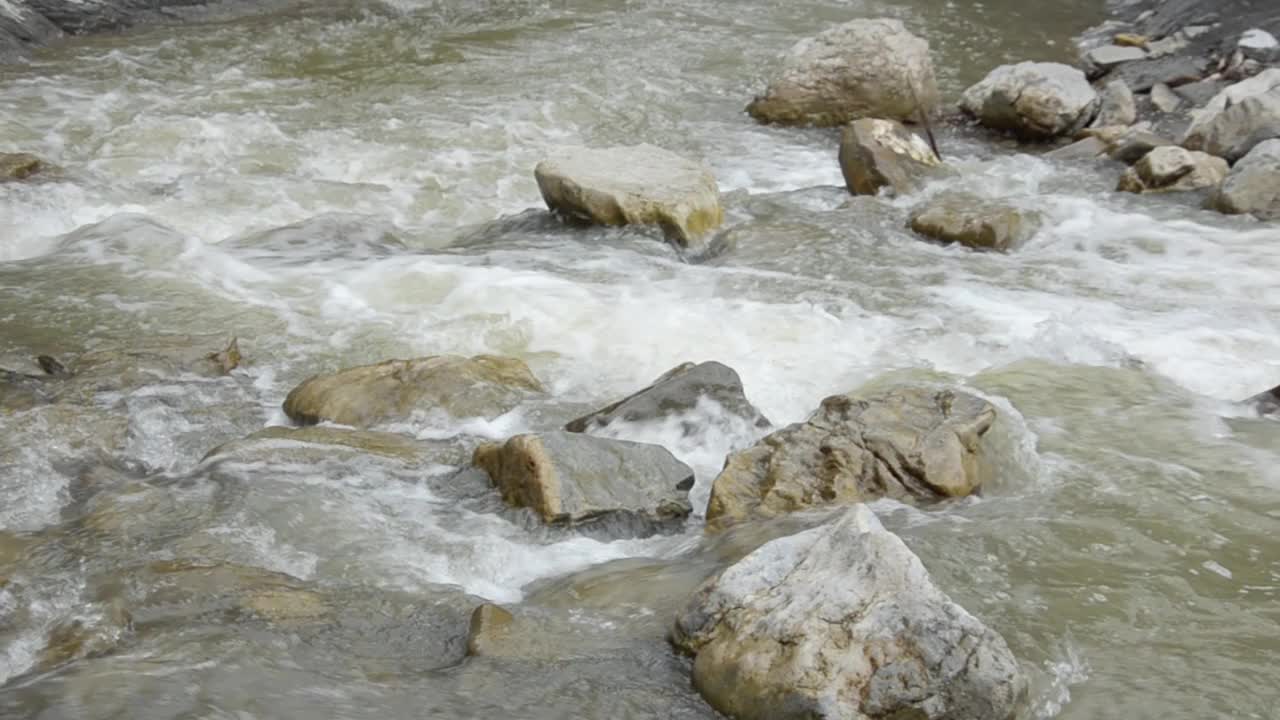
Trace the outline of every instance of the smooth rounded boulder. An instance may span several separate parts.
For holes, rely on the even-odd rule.
[[[1098,95],[1081,70],[1059,63],[1023,62],[1018,64],[1000,66],[990,72],[983,80],[967,89],[962,96],[960,108],[988,128],[1012,133],[1021,139],[1044,140],[1073,133],[1087,125],[1093,119],[1099,103]]]
[[[932,113],[940,101],[927,41],[909,32],[900,21],[893,19],[860,19],[841,24],[796,44],[783,58],[781,68],[769,83],[764,94],[755,98],[747,107],[747,112],[760,122],[793,125],[838,126],[857,119],[872,117],[911,121]]]
[[[1223,181],[1229,169],[1225,160],[1202,152],[1188,150],[1175,146],[1162,146],[1152,150],[1121,176],[1117,191],[1137,193],[1168,192],[1183,192],[1215,187]]]
[[[415,413],[441,411],[455,418],[476,417],[493,418],[510,411],[532,394],[544,392],[542,386],[522,360],[506,357],[482,355],[469,358],[458,356],[432,356],[408,360],[391,360],[376,364],[356,367],[310,378],[290,392],[283,405],[283,411],[295,422],[302,425],[330,422],[366,429],[379,424],[409,421]]]
[[[1220,211],[1229,214],[1243,214],[1250,213],[1262,220],[1280,220],[1280,138],[1258,144],[1233,167],[1212,200],[1213,206]]]
[[[913,386],[897,386],[877,393],[838,395],[827,398],[809,419],[772,433],[751,448],[731,454],[713,484],[706,514],[709,528],[715,530],[749,517],[769,517],[810,508],[867,501],[883,497],[928,501],[971,495],[982,483],[979,465],[980,441],[994,423],[997,414],[993,405],[968,393]]]
[[[611,536],[642,537],[679,528],[692,510],[687,496],[694,483],[694,471],[661,446],[598,437],[577,433],[558,431],[514,436],[504,443],[483,443],[474,451],[473,464],[486,472],[508,505],[532,509],[543,522]]]
[[[1006,252],[1017,247],[1034,235],[1042,221],[1037,213],[982,198],[968,193],[952,192],[935,196],[911,213],[908,225],[915,232],[927,238],[946,244],[960,244],[975,250],[989,250]]]
[[[724,217],[716,178],[705,166],[650,144],[633,146],[602,148],[563,148],[554,152],[535,167],[535,178],[542,196],[549,209],[569,219],[585,223],[612,226],[635,225],[657,225],[670,241],[685,249],[705,250],[705,235],[722,224]]]
[[[886,187],[899,196],[916,190],[926,178],[939,172],[941,161],[927,142],[898,122],[884,119],[858,119],[842,131],[838,160],[848,189],[854,195],[875,195]]]
[[[676,648],[693,656],[693,685],[714,708],[734,720],[782,720],[896,718],[919,720],[1011,720],[1024,705],[1029,683],[1003,638],[946,596],[933,583],[922,563],[897,536],[887,531],[866,505],[857,505],[823,526],[767,543],[707,582],[678,616],[669,638]]]

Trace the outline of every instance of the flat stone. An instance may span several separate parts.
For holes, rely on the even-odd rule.
[[[634,146],[603,148],[560,148],[535,167],[535,179],[548,208],[568,218],[582,222],[609,226],[649,225],[658,226],[669,240],[684,248],[696,250],[706,249],[705,236],[722,224],[724,215],[715,177],[702,165],[653,145],[643,144]]]
[[[1150,92],[1150,98],[1155,108],[1161,112],[1166,113],[1171,113],[1177,110],[1181,106],[1182,102],[1181,98],[1173,92],[1173,90],[1163,83],[1157,83],[1152,88]]]
[[[1204,58],[1176,55],[1162,58],[1141,60],[1123,64],[1113,70],[1114,77],[1124,80],[1133,92],[1139,93],[1149,91],[1156,83],[1164,83],[1172,88],[1202,79],[1208,72],[1209,62]]]
[[[1108,45],[1091,50],[1086,57],[1092,64],[1104,69],[1124,63],[1147,58],[1147,53],[1142,47],[1114,45]]]
[[[1015,248],[1034,235],[1041,222],[1038,214],[962,192],[938,194],[911,214],[908,225],[916,233],[945,244],[957,243],[975,250],[989,250],[1005,252]]]

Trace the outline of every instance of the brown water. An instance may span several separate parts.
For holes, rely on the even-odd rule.
[[[854,16],[894,15],[931,41],[944,93],[951,98],[998,62],[1070,58],[1070,37],[1100,19],[1099,2],[658,2],[320,2],[301,11],[79,41],[40,53],[31,65],[0,70],[0,151],[31,150],[63,166],[62,180],[0,189],[0,366],[30,373],[32,355],[128,346],[171,333],[210,333],[208,351],[237,333],[247,362],[227,379],[169,375],[96,394],[91,409],[0,412],[0,716],[19,718],[251,718],[318,717],[713,718],[662,639],[673,612],[702,578],[765,539],[821,519],[809,516],[704,542],[696,521],[683,536],[611,543],[541,531],[502,509],[482,482],[452,477],[471,439],[547,427],[634,390],[683,360],[719,359],[741,372],[750,398],[778,424],[802,419],[825,395],[898,379],[946,380],[985,394],[1003,411],[987,452],[1000,471],[984,497],[924,511],[886,502],[875,506],[954,598],[1003,634],[1034,680],[1029,718],[1272,718],[1280,637],[1280,424],[1249,418],[1229,402],[1280,382],[1280,232],[1205,212],[1180,199],[1114,196],[1114,175],[1051,164],[964,132],[942,138],[962,174],[924,192],[959,186],[1043,210],[1047,226],[1019,253],[993,257],[923,244],[901,229],[916,196],[892,201],[846,197],[830,132],[757,127],[741,112],[777,55],[797,39]],[[445,352],[520,355],[553,393],[492,423],[428,418],[396,429],[440,445],[429,463],[262,454],[200,464],[208,449],[283,420],[278,403],[309,372],[384,358]],[[549,146],[649,141],[707,161],[725,190],[732,250],[705,265],[684,265],[646,231],[564,230],[539,211],[531,169]],[[450,584],[516,610],[528,648],[439,669],[432,661],[449,635]],[[685,439],[665,428],[628,428],[629,436],[664,443],[698,470],[697,505],[728,450],[753,441],[752,430],[732,427]],[[124,449],[105,459],[91,449],[113,432]]]

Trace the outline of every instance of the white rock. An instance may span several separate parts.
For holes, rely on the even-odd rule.
[[[1264,30],[1257,28],[1247,30],[1243,33],[1239,41],[1238,46],[1242,48],[1250,49],[1265,50],[1272,49],[1280,46],[1280,42],[1270,33]]]
[[[1083,127],[1094,117],[1098,104],[1098,96],[1081,71],[1063,64],[1025,62],[997,67],[981,81],[965,91],[960,104],[962,109],[990,128],[1009,131],[1028,139],[1046,139],[1071,133]]]
[[[768,720],[900,718],[951,720],[1010,720],[1018,710],[1027,692],[1026,680],[1003,639],[947,597],[933,583],[920,560],[863,505],[858,504],[827,525],[767,543],[704,585],[677,619],[671,638],[676,647],[694,654],[693,683],[714,708],[736,720]]]

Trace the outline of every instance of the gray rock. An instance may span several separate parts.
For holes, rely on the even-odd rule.
[[[1182,99],[1176,94],[1166,85],[1162,83],[1158,83],[1152,87],[1150,94],[1150,98],[1153,105],[1157,110],[1163,113],[1171,113],[1177,110],[1182,104]]]
[[[946,244],[957,243],[976,250],[1008,251],[1018,246],[1034,235],[1041,222],[1038,214],[962,192],[952,192],[935,196],[911,213],[908,224],[912,230],[926,237]]]
[[[1135,93],[1148,92],[1156,83],[1162,83],[1171,87],[1175,87],[1200,80],[1208,74],[1209,62],[1203,58],[1178,55],[1170,56],[1127,63],[1116,68],[1112,74],[1118,79],[1124,80]]]
[[[1045,157],[1061,161],[1092,160],[1105,156],[1108,150],[1108,146],[1104,141],[1097,137],[1090,136],[1065,146],[1056,149],[1045,154]]]
[[[1116,65],[1146,58],[1148,54],[1146,50],[1139,47],[1112,45],[1105,45],[1089,51],[1086,56],[1086,61],[1101,71],[1105,71]]]
[[[1213,79],[1206,79],[1183,85],[1173,91],[1192,107],[1201,107],[1208,103],[1224,89],[1224,84],[1221,80]]]
[[[1244,401],[1244,404],[1252,407],[1261,416],[1275,416],[1280,417],[1280,386],[1276,386],[1269,390],[1254,396]]]
[[[1197,151],[1191,151],[1175,146],[1165,146],[1155,148],[1124,173],[1116,190],[1136,193],[1192,191],[1218,186],[1226,176],[1229,167],[1223,159]]]
[[[685,363],[665,373],[647,387],[600,410],[569,422],[564,429],[571,432],[589,432],[606,427],[616,422],[639,423],[660,421],[673,416],[683,416],[697,409],[700,402],[707,400],[713,401],[730,414],[739,418],[755,428],[767,428],[772,425],[747,399],[740,377],[733,369],[718,362],[704,362],[699,364]],[[686,433],[693,433],[697,428],[685,427]]]
[[[1212,201],[1214,207],[1223,213],[1236,214],[1251,213],[1263,220],[1280,220],[1280,138],[1259,143],[1233,167]]]
[[[900,21],[893,19],[860,19],[841,24],[796,44],[783,59],[781,69],[770,82],[765,93],[751,102],[746,111],[760,122],[836,126],[861,118],[876,117],[910,122],[934,111],[940,101],[927,41],[910,33]]]
[[[1097,128],[1103,127],[1132,125],[1137,119],[1137,109],[1133,93],[1122,80],[1113,80],[1106,83],[1100,95],[1099,111],[1091,126]]]
[[[982,481],[979,471],[979,442],[995,421],[996,409],[978,397],[960,392],[909,386],[899,386],[867,395],[853,393],[828,397],[808,420],[777,431],[750,448],[731,454],[714,482],[706,516],[713,530],[749,517],[768,517],[817,506],[867,501],[886,496],[903,499],[934,500],[976,493]]]
[[[1272,68],[1264,71],[1255,76],[1230,85],[1221,90],[1205,103],[1203,109],[1196,114],[1196,125],[1208,123],[1218,113],[1251,97],[1268,94],[1280,90],[1280,68]]]
[[[508,505],[532,509],[544,522],[592,531],[603,531],[614,536],[628,535],[641,537],[680,528],[691,509],[687,496],[694,482],[694,472],[660,446],[559,431],[515,436],[504,443],[488,443],[477,447],[472,462],[487,473]]]
[[[859,119],[850,124],[842,133],[839,155],[840,165],[848,190],[855,195],[877,195],[884,187],[899,195],[909,193],[917,189],[925,178],[936,174],[941,162],[927,142],[896,121],[879,119]]]
[[[859,504],[824,526],[769,542],[707,582],[678,616],[670,635],[673,646],[693,656],[693,685],[715,709],[735,720],[808,720],[814,718],[893,718],[919,720],[1011,720],[1024,706],[1029,684],[1002,637],[948,598],[933,583],[922,563],[896,535],[886,531],[868,507]]]
[[[1181,145],[1192,150],[1200,150],[1226,159],[1233,162],[1241,158],[1260,142],[1280,137],[1280,90],[1272,90],[1266,93],[1248,97],[1216,114],[1200,117],[1189,129]]]
[[[682,247],[700,250],[705,248],[705,235],[723,223],[723,211],[716,179],[704,166],[652,145],[606,148],[561,148],[535,167],[535,177],[543,198],[549,208],[569,218],[588,223],[613,226],[630,225],[657,225],[668,239]]]
[[[1072,133],[1091,121],[1097,109],[1098,96],[1081,71],[1062,64],[1025,62],[996,68],[983,80],[965,91],[960,102],[961,108],[989,128],[1011,132],[1022,138],[1041,140]]]
[[[1159,147],[1177,145],[1173,141],[1149,131],[1135,128],[1125,133],[1114,140],[1110,146],[1108,153],[1112,159],[1131,165],[1137,162],[1150,153],[1154,149]]]
[[[307,425],[328,421],[364,429],[383,423],[409,421],[416,412],[442,411],[455,418],[476,417],[492,418],[510,411],[531,395],[544,390],[523,361],[513,358],[482,355],[470,358],[455,356],[432,356],[409,360],[392,360],[373,365],[350,368],[331,374],[312,377],[290,392],[283,405],[284,412],[297,423]]]

